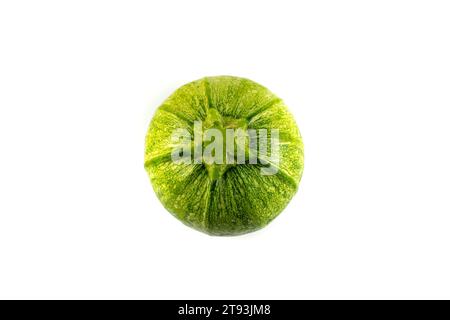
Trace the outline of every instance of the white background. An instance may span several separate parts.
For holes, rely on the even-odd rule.
[[[450,6],[449,1],[189,1],[1,1],[0,13],[0,298],[176,298],[183,299],[250,298],[310,298],[450,298],[450,150]],[[298,193],[284,212],[268,228],[250,235],[232,238],[209,237],[184,226],[163,209],[153,191],[143,167],[144,139],[149,121],[158,105],[178,86],[204,76],[225,74],[247,77],[261,83],[284,99],[297,119],[305,144],[305,173]]]

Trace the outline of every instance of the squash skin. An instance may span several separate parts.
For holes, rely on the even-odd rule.
[[[234,236],[253,232],[266,226],[281,213],[296,193],[302,176],[304,164],[303,142],[297,124],[283,101],[264,87],[248,79],[230,76],[204,77],[179,88],[157,109],[148,129],[145,144],[145,168],[150,178],[154,191],[165,208],[178,219],[188,226],[205,233],[216,236]],[[261,175],[262,164],[238,164],[228,166],[217,175],[211,175],[211,171],[205,163],[179,164],[172,163],[171,154],[174,147],[172,133],[178,129],[185,129],[194,135],[194,123],[199,120],[206,124],[212,109],[223,118],[222,126],[243,125],[250,129],[278,129],[280,141],[280,161],[277,173],[273,175]]]

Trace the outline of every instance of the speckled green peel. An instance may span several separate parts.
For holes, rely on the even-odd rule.
[[[210,235],[238,235],[255,231],[265,226],[283,210],[296,192],[303,172],[303,143],[297,126],[294,119],[283,102],[266,88],[248,79],[228,76],[217,76],[204,78],[184,85],[174,92],[157,110],[152,120],[146,137],[145,166],[156,194],[166,209],[187,225]],[[263,164],[208,164],[204,162],[187,164],[178,164],[173,162],[171,156],[172,150],[178,145],[172,141],[172,133],[178,129],[185,129],[194,136],[194,124],[198,121],[202,121],[203,130],[213,128],[225,133],[226,129],[268,129],[270,138],[270,129],[279,129],[280,161],[275,175],[262,175],[260,170]],[[192,141],[192,149],[199,146]]]

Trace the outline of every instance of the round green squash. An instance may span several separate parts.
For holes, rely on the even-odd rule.
[[[230,236],[243,234],[255,231],[265,226],[281,213],[297,191],[303,170],[303,145],[299,130],[293,117],[283,101],[264,87],[248,79],[229,76],[204,77],[180,87],[157,109],[148,129],[145,145],[145,167],[157,196],[167,210],[188,226],[211,235]],[[246,162],[212,162],[200,151],[200,158],[194,156],[195,150],[204,150],[209,141],[202,140],[204,132],[209,129],[216,129],[223,133],[226,141],[226,129],[241,129],[245,133],[243,145],[235,143],[234,154],[229,154],[226,148],[223,157],[232,159],[236,158],[239,147],[245,147]],[[174,149],[187,145],[192,147],[191,162],[176,162],[173,158]],[[275,137],[274,130],[278,131],[278,162],[271,163],[271,152],[275,154],[271,144],[271,136]],[[267,150],[264,154],[262,144],[258,144],[256,149],[250,148],[249,133],[255,131],[258,143],[266,142]],[[181,129],[192,135],[174,142],[174,132]],[[272,168],[272,174],[262,174],[263,170],[268,167]],[[258,163],[250,162],[250,153],[256,157]],[[198,133],[199,124],[202,131]]]

